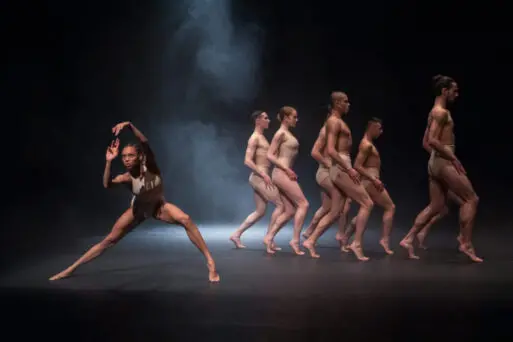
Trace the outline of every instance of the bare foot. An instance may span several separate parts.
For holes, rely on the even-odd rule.
[[[314,258],[320,258],[320,255],[316,253],[315,248],[315,244],[308,240],[307,240],[302,243],[303,247],[305,247],[309,252],[311,257]]]
[[[461,252],[463,252],[462,247],[462,246],[464,243],[463,244],[463,239],[461,234],[460,233],[457,237],[457,240],[459,244],[459,246],[458,250]]]
[[[335,238],[339,243],[339,244],[341,251],[347,253],[349,252],[348,239],[345,235],[346,234],[340,234],[338,231]]]
[[[48,279],[51,281],[62,279],[70,276],[72,272],[68,270],[65,270],[55,275]]]
[[[468,243],[460,245],[460,251],[467,255],[472,261],[480,263],[483,262],[483,259],[476,256],[475,251],[471,243]]]
[[[408,257],[411,259],[420,259],[414,252],[414,248],[411,241],[403,239],[400,243],[400,245],[408,251]]]
[[[236,248],[241,249],[246,248],[246,246],[241,243],[240,237],[231,235],[229,239],[234,243]]]
[[[306,253],[302,251],[301,251],[299,247],[299,241],[295,241],[293,239],[289,244],[297,256],[298,255],[303,255]]]
[[[216,270],[216,268],[214,262],[210,262],[206,264],[209,270],[209,281],[213,283],[216,283],[220,281],[220,277]]]
[[[421,231],[416,236],[419,246],[419,248],[421,248],[425,250],[427,249],[427,247],[424,243],[424,242],[426,235],[426,234]]]
[[[264,239],[263,243],[266,245],[266,249],[267,253],[271,254],[275,254],[275,251],[272,247],[273,243],[272,239],[266,236]]]
[[[360,261],[368,261],[369,259],[369,257],[364,256],[363,251],[361,245],[357,245],[354,241],[348,247],[355,255]]]
[[[382,238],[379,243],[381,243],[380,244],[388,255],[391,255],[395,253],[389,248],[389,242],[387,238]]]
[[[271,245],[271,248],[275,251],[281,251],[282,249],[282,248],[277,246],[274,241],[273,241]]]

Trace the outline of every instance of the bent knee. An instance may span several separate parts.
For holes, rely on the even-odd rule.
[[[186,215],[182,215],[174,219],[180,225],[186,228],[190,228],[192,225],[192,220],[189,215],[185,214]]]
[[[371,198],[367,196],[362,201],[361,199],[360,207],[364,209],[370,210],[374,207],[374,203]]]
[[[310,205],[308,201],[305,199],[300,200],[297,204],[298,208],[300,208],[306,210],[308,209]]]
[[[390,203],[390,204],[386,206],[385,210],[391,212],[395,212],[396,207],[395,204],[396,203]]]

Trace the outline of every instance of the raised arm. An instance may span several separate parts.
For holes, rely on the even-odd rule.
[[[366,142],[362,142],[359,147],[358,153],[354,164],[354,168],[362,175],[368,179],[373,180],[374,180],[375,177],[368,173],[368,172],[364,166],[365,163],[372,150],[372,145]]]
[[[323,156],[322,151],[323,149],[326,145],[326,128],[322,128],[317,139],[316,140],[313,146],[311,151],[311,155],[319,164],[324,165],[324,167],[328,168],[331,166],[328,159]]]
[[[113,160],[118,156],[119,152],[119,139],[115,139],[107,149],[106,154],[106,163],[103,178],[103,186],[106,188],[112,187],[112,185],[128,183],[130,180],[128,173],[122,174],[115,177],[111,180],[111,165]]]
[[[282,130],[278,130],[274,136],[269,147],[267,155],[268,160],[276,166],[284,171],[288,171],[288,168],[281,163],[278,159],[278,151],[280,146],[284,139],[285,134]]]
[[[160,175],[160,171],[156,162],[155,156],[151,148],[150,148],[148,140],[141,131],[136,128],[132,123],[127,121],[116,125],[113,129],[113,133],[117,136],[124,127],[129,127],[130,129],[139,141],[143,152],[145,156],[145,164],[148,170],[153,173]]]
[[[245,155],[244,164],[248,167],[254,172],[262,177],[264,177],[264,173],[260,170],[259,170],[254,162],[254,157],[258,144],[258,137],[254,135],[252,135],[248,141],[248,143]]]
[[[430,147],[438,152],[442,158],[447,159],[451,161],[455,161],[456,157],[452,151],[441,143],[439,139],[443,128],[447,122],[448,116],[447,110],[437,109],[433,110],[431,123],[429,127],[428,139],[428,143]]]
[[[330,117],[327,121],[326,126],[326,131],[327,139],[326,146],[328,154],[341,168],[348,171],[352,169],[352,167],[349,160],[342,159],[336,150],[335,145],[336,147],[336,138],[338,135],[340,130],[340,126],[334,117]]]

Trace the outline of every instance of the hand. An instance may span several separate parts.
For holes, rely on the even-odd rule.
[[[115,159],[118,156],[119,152],[119,139],[115,139],[117,140],[112,141],[111,145],[107,148],[106,155],[106,159],[107,161],[111,161]]]
[[[466,172],[460,161],[458,159],[454,159],[452,162],[452,163],[457,171],[458,173],[466,175]]]
[[[349,176],[354,182],[356,184],[360,184],[360,174],[353,168],[352,168],[347,171],[347,172]]]
[[[115,136],[118,136],[121,131],[127,126],[131,124],[130,123],[128,120],[127,122],[123,122],[116,125],[112,128],[112,131]]]
[[[324,166],[329,169],[330,167],[331,169],[332,163],[332,162],[330,158],[325,158],[323,161]]]
[[[378,192],[382,192],[384,189],[384,185],[378,178],[374,178],[372,181],[373,184],[378,191]]]
[[[286,172],[287,176],[292,180],[294,181],[297,180],[297,176],[294,171],[290,170],[292,169],[287,168],[285,172]]]
[[[265,183],[266,188],[268,189],[272,189],[274,188],[274,184],[272,182],[271,178],[266,174],[264,174],[263,177],[262,177]]]

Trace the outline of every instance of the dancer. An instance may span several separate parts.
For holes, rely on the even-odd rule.
[[[309,250],[311,256],[315,258],[321,257],[316,252],[314,248],[318,239],[327,228],[340,216],[339,229],[337,237],[341,236],[346,223],[345,218],[347,216],[341,213],[344,206],[344,197],[330,179],[329,170],[332,165],[332,162],[326,151],[326,124],[324,124],[320,131],[317,139],[313,146],[311,154],[314,159],[318,161],[319,165],[316,175],[316,182],[321,188],[321,198],[322,204],[313,217],[312,222],[303,235],[307,239],[303,242],[303,246]],[[324,219],[326,220],[322,223],[329,222],[327,226],[312,237],[311,237],[319,227],[319,223]]]
[[[262,111],[254,111],[251,116],[255,126],[253,134],[249,138],[245,156],[244,164],[252,170],[249,178],[249,182],[254,192],[254,197],[256,208],[243,222],[237,230],[230,236],[230,240],[235,244],[236,248],[247,248],[240,242],[241,235],[263,217],[266,210],[267,202],[272,202],[275,206],[275,210],[273,211],[269,225],[268,232],[271,230],[279,215],[283,212],[284,208],[278,189],[273,184],[269,175],[269,168],[270,164],[267,158],[267,153],[269,148],[269,144],[263,133],[269,126],[270,121],[267,113]],[[271,246],[276,250],[281,250],[275,246]]]
[[[131,189],[133,196],[131,206],[118,218],[111,231],[103,240],[92,247],[74,263],[66,269],[50,278],[50,280],[56,280],[70,276],[79,266],[101,255],[104,251],[118,243],[129,231],[150,217],[169,223],[175,223],[184,227],[190,240],[203,254],[206,259],[209,273],[209,282],[218,282],[220,278],[216,270],[215,263],[200,232],[189,216],[176,206],[165,201],[163,194],[163,185],[160,171],[157,165],[154,154],[150,148],[147,138],[130,122],[122,122],[111,129],[116,137],[126,127],[130,128],[139,141],[141,146],[128,144],[122,149],[122,160],[127,171],[111,179],[111,163],[119,155],[119,139],[114,140],[106,150],[106,164],[103,179],[103,184],[106,189],[118,185],[124,185]]]
[[[309,205],[297,181],[297,176],[292,169],[293,164],[299,148],[299,142],[289,130],[297,125],[298,117],[297,112],[293,107],[285,106],[280,109],[278,115],[278,119],[281,123],[280,129],[275,134],[272,140],[267,156],[270,162],[275,166],[272,172],[272,181],[278,188],[280,192],[284,206],[284,213],[278,217],[274,226],[264,239],[268,252],[275,236],[290,218],[294,215],[294,224],[293,237],[289,244],[297,255],[302,255],[305,253],[299,249],[300,235],[301,231]]]
[[[380,179],[380,169],[381,163],[380,154],[373,142],[383,133],[382,122],[379,118],[373,118],[368,122],[365,134],[360,143],[357,157],[354,164],[354,168],[366,178],[362,180],[362,184],[372,200],[375,203],[384,209],[382,237],[379,242],[387,254],[391,255],[393,252],[389,247],[389,240],[392,227],[395,210],[395,205],[389,195]],[[347,252],[347,242],[353,231],[356,225],[356,217],[353,218],[349,229],[347,229],[342,239],[343,250]]]
[[[360,205],[356,223],[356,232],[354,241],[348,246],[354,253],[359,260],[364,261],[370,260],[363,254],[362,245],[363,235],[367,221],[374,204],[360,182],[359,173],[352,167],[351,162],[350,153],[352,145],[352,139],[351,132],[346,123],[342,120],[342,116],[347,114],[350,106],[348,96],[342,92],[333,92],[331,95],[331,113],[326,123],[327,144],[326,148],[327,152],[333,163],[330,169],[330,177],[332,181],[343,194],[351,198]],[[312,257],[316,256],[315,250],[313,250],[316,240],[325,229],[331,224],[333,216],[325,216],[321,220],[316,229],[302,245],[310,250]],[[332,205],[332,211],[337,209]]]
[[[452,190],[462,201],[459,214],[460,220],[460,227],[459,250],[464,253],[475,262],[483,262],[481,258],[477,257],[471,241],[472,230],[479,200],[471,184],[461,163],[455,155],[454,134],[454,121],[447,106],[455,101],[458,96],[458,85],[452,78],[447,76],[438,75],[433,78],[435,95],[436,96],[433,107],[429,115],[429,121],[428,143],[433,150],[428,165],[428,169],[430,188],[430,203],[416,218],[413,226],[400,243],[408,252],[409,259],[420,259],[414,252],[413,240],[417,232],[435,216],[443,211],[446,201],[448,190]]]
[[[419,232],[416,236],[418,242],[419,248],[426,249],[428,248],[424,243],[428,233],[433,224],[434,224],[447,215],[449,211],[448,207],[446,203],[440,213],[435,215]],[[427,151],[430,156],[434,149],[429,145],[429,128],[431,120],[429,116],[427,125],[424,133],[423,142],[423,148]],[[449,190],[447,192],[447,199],[453,201],[459,206],[461,206],[463,202],[453,191]],[[461,235],[458,235],[458,242],[461,239]]]

